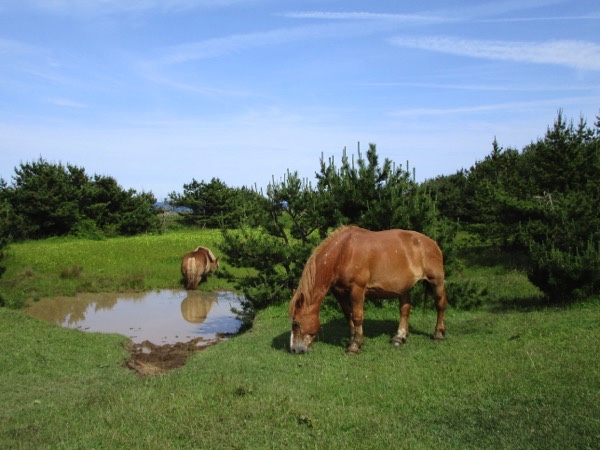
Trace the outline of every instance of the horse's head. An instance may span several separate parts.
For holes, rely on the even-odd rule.
[[[290,305],[290,313],[292,321],[292,328],[290,338],[290,353],[307,353],[316,337],[320,326],[318,308],[312,308],[306,307],[305,302],[304,295],[301,293],[294,296]]]

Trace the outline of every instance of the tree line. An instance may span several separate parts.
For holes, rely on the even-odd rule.
[[[223,244],[219,250],[231,266],[255,269],[234,280],[245,295],[244,310],[250,318],[254,311],[274,302],[287,301],[300,277],[305,262],[316,245],[332,230],[344,224],[353,224],[373,230],[404,228],[423,232],[439,242],[445,254],[447,271],[451,274],[457,264],[457,233],[462,230],[497,248],[523,255],[528,278],[552,300],[576,299],[597,293],[599,285],[600,225],[600,117],[591,128],[582,117],[578,123],[568,122],[561,112],[544,136],[521,150],[503,148],[494,140],[491,153],[468,169],[418,183],[408,167],[387,159],[380,161],[375,144],[370,144],[364,153],[358,148],[355,154],[343,151],[339,158],[321,156],[314,180],[299,177],[297,172],[289,171],[278,181],[274,176],[264,192],[249,188],[231,188],[216,177],[207,182],[193,180],[183,186],[183,193],[172,192],[166,202],[178,211],[177,225],[222,228]],[[71,165],[53,164],[41,159],[17,166],[11,185],[0,179],[0,248],[10,240],[32,239],[69,235],[97,238],[161,231],[159,212],[153,193],[125,190],[111,177],[86,174],[84,169]],[[477,294],[450,279],[448,288],[456,290],[456,298]]]
[[[159,225],[158,219],[152,208],[156,200],[151,193],[123,189],[113,177],[97,175],[89,176],[84,169],[71,164],[51,163],[40,157],[37,161],[22,163],[17,167],[10,186],[5,180],[0,179],[0,206],[2,235],[12,240],[38,239],[56,236],[70,235],[88,237],[99,237],[123,235],[132,235],[157,230]]]
[[[538,287],[551,299],[568,299],[588,296],[598,292],[600,282],[600,116],[590,128],[582,117],[578,123],[567,122],[560,111],[554,124],[547,129],[545,136],[527,146],[520,152],[514,149],[503,149],[494,140],[492,152],[468,170],[446,177],[439,177],[426,183],[434,194],[443,216],[460,223],[462,227],[502,249],[526,255],[526,271],[531,282]]]
[[[484,290],[453,278],[451,273],[461,266],[457,256],[460,244],[455,238],[461,229],[487,245],[519,257],[530,281],[541,290],[549,302],[568,302],[598,294],[600,285],[600,116],[591,128],[583,118],[576,124],[567,122],[560,111],[557,118],[544,136],[521,150],[503,148],[494,140],[491,153],[468,169],[420,183],[415,182],[408,167],[397,166],[387,158],[380,164],[375,144],[371,144],[364,155],[359,148],[355,156],[343,151],[339,165],[333,157],[321,158],[315,182],[299,178],[297,172],[288,172],[281,181],[269,183],[261,212],[237,227],[224,229],[222,251],[233,266],[255,268],[252,274],[235,280],[245,295],[244,311],[251,317],[255,311],[275,302],[288,301],[300,277],[305,262],[316,245],[333,229],[343,224],[353,224],[373,230],[404,228],[422,232],[437,240],[442,248],[449,277],[447,286],[450,299],[475,303]]]

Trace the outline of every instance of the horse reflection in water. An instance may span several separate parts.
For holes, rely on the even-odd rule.
[[[443,339],[446,331],[444,317],[447,303],[444,281],[443,254],[435,241],[418,232],[403,230],[390,230],[374,232],[356,227],[342,227],[332,234],[317,247],[305,265],[301,279],[289,306],[289,313],[292,320],[292,329],[290,339],[290,352],[295,353],[307,353],[320,328],[319,309],[325,296],[330,290],[339,302],[350,328],[350,343],[346,351],[351,354],[359,353],[363,344],[363,310],[365,297],[382,298],[400,297],[400,320],[396,335],[390,341],[395,345],[401,345],[407,340],[409,315],[411,307],[409,291],[418,281],[425,280],[428,293],[434,297],[437,313],[437,319],[433,339]]]
[[[185,280],[186,290],[195,290],[202,281],[205,281],[208,276],[219,268],[219,262],[211,250],[205,247],[199,246],[192,252],[186,253],[183,257],[181,265],[181,273]]]
[[[188,292],[187,296],[181,303],[181,312],[184,319],[188,322],[196,324],[202,324],[208,316],[213,306],[217,301],[217,296],[213,294],[203,294],[203,297],[199,292],[195,291],[193,292]]]

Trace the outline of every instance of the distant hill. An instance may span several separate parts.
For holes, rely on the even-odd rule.
[[[155,209],[160,210],[166,212],[181,213],[192,212],[192,209],[188,207],[174,207],[164,202],[156,202],[153,206]]]

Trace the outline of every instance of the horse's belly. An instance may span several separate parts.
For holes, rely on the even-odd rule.
[[[365,291],[365,296],[369,298],[376,299],[386,299],[398,297],[404,290],[397,290],[399,291],[393,290],[385,289],[378,287],[374,287],[372,288],[367,288]]]
[[[370,298],[377,298],[381,299],[390,298],[394,298],[409,290],[418,282],[420,278],[416,276],[406,277],[397,277],[393,279],[373,279],[365,286],[365,295]]]

